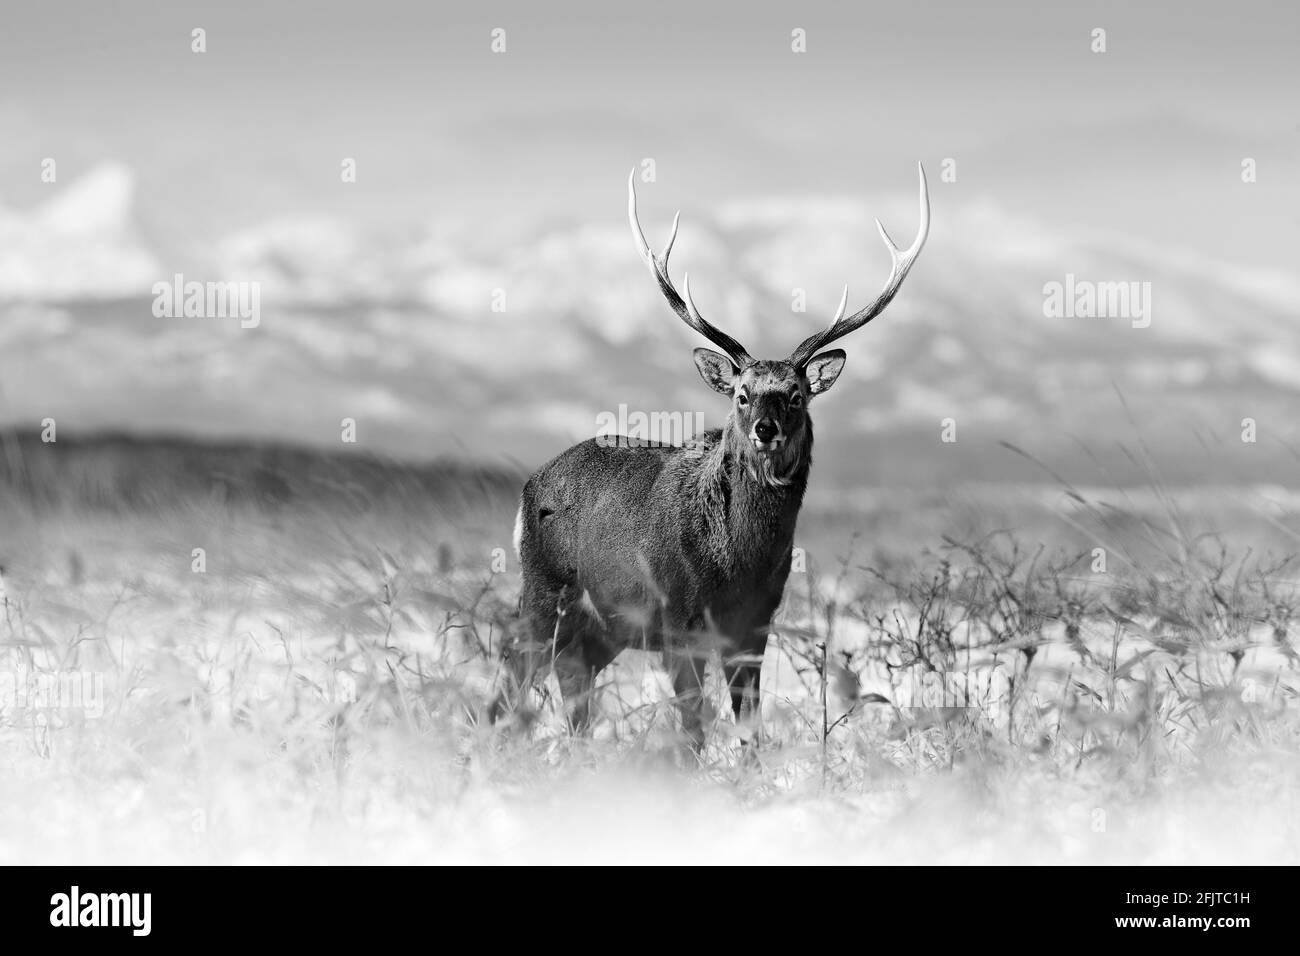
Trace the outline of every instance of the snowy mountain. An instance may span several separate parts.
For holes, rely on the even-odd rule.
[[[112,297],[140,294],[159,276],[161,269],[155,256],[144,245],[132,215],[136,182],[128,168],[115,164],[103,164],[65,187],[51,184],[52,197],[28,213],[0,207],[0,300],[40,300],[103,296]]]
[[[336,441],[341,418],[357,417],[363,440],[377,450],[412,457],[447,455],[536,461],[594,433],[600,412],[628,409],[698,412],[713,426],[726,407],[697,380],[689,350],[703,342],[671,313],[637,257],[620,208],[599,220],[544,224],[497,246],[435,226],[418,235],[363,235],[332,219],[280,219],[226,236],[200,252],[201,280],[260,282],[264,316],[256,330],[218,319],[158,319],[149,309],[149,287],[179,267],[144,244],[134,223],[130,172],[104,166],[26,215],[0,210],[0,299],[4,305],[0,361],[6,421],[31,421],[57,410],[72,428],[115,427],[325,443]],[[899,297],[883,317],[844,341],[850,363],[834,392],[816,404],[820,466],[835,482],[1004,479],[1030,467],[999,444],[1023,446],[1048,463],[1140,477],[1132,455],[1117,446],[1141,441],[1186,480],[1287,480],[1300,427],[1292,411],[1300,384],[1300,283],[1294,275],[1244,268],[1103,233],[1067,233],[986,198],[957,199],[932,181],[933,228],[927,247]],[[906,244],[917,225],[911,194],[875,199],[811,196],[738,201],[685,214],[671,264],[676,278],[688,270],[701,311],[760,355],[782,356],[829,319],[845,281],[854,307],[876,294],[889,265],[872,220],[876,215]],[[1046,304],[1051,285],[1128,284],[1146,305],[1144,316],[1064,313]],[[673,214],[655,185],[643,189],[641,217],[653,244],[662,244]],[[956,421],[957,443],[940,442],[941,421]],[[1239,440],[1246,417],[1257,422],[1257,442]]]

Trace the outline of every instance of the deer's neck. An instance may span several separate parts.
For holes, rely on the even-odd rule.
[[[734,554],[743,560],[760,560],[760,564],[771,558],[783,558],[793,539],[796,521],[806,487],[811,461],[812,431],[809,423],[797,444],[788,449],[786,455],[765,458],[755,455],[746,438],[730,427],[725,428],[720,446],[719,479],[723,486],[722,504],[728,540]]]

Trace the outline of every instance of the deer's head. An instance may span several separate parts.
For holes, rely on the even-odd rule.
[[[727,424],[739,446],[745,448],[752,470],[757,464],[769,481],[779,484],[801,460],[809,432],[808,402],[834,385],[847,359],[843,350],[823,347],[859,328],[883,312],[898,291],[927,239],[929,226],[928,190],[923,168],[918,164],[919,179],[920,225],[912,245],[900,252],[877,219],[877,226],[893,260],[890,274],[879,297],[862,309],[846,317],[847,284],[831,325],[805,339],[786,360],[756,360],[734,339],[703,319],[691,298],[688,276],[684,276],[683,289],[679,295],[668,273],[668,258],[677,234],[679,214],[674,217],[671,234],[661,256],[654,253],[646,240],[636,215],[635,170],[629,177],[629,219],[637,247],[668,302],[684,322],[718,346],[722,352],[697,347],[693,356],[702,377],[708,386],[732,399],[732,411]]]

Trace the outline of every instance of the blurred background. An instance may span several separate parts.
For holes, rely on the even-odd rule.
[[[1046,469],[1077,485],[1147,483],[1152,462],[1170,485],[1289,484],[1298,452],[1300,164],[1296,6],[1284,3],[1043,5],[752,3],[742,15],[686,2],[595,9],[583,3],[317,3],[298,11],[252,3],[98,2],[6,3],[0,35],[0,424],[26,433],[55,418],[61,438],[105,433],[264,442],[401,457],[533,466],[597,430],[598,415],[618,408],[702,412],[709,427],[720,425],[726,405],[699,382],[689,352],[702,343],[664,304],[635,252],[625,218],[626,174],[639,168],[641,222],[659,247],[677,208],[684,214],[672,272],[690,271],[700,310],[760,356],[780,357],[831,316],[845,281],[855,308],[876,294],[889,269],[874,217],[904,246],[917,229],[915,162],[928,168],[934,227],[919,264],[888,314],[844,342],[850,362],[834,393],[815,406],[819,442],[814,486],[823,491],[1051,480]],[[261,323],[242,329],[237,319],[155,317],[152,287],[180,273],[189,281],[260,282]],[[1086,281],[1150,283],[1149,328],[1123,317],[1048,317],[1043,286],[1070,276]],[[342,418],[357,420],[357,445],[340,443]],[[1241,441],[1243,418],[1256,420],[1257,442]],[[940,441],[945,418],[956,421],[956,443]]]

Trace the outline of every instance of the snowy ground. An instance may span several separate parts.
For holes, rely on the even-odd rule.
[[[813,581],[811,605],[792,599],[766,661],[762,721],[720,722],[700,763],[683,767],[663,674],[647,656],[628,655],[605,675],[599,705],[605,717],[588,738],[570,735],[552,697],[534,694],[539,719],[527,733],[480,719],[497,674],[491,654],[509,618],[517,576],[495,564],[494,539],[467,532],[477,516],[447,522],[454,550],[431,548],[401,515],[350,521],[317,513],[268,515],[207,504],[157,515],[78,513],[31,516],[6,511],[4,617],[0,621],[0,860],[11,863],[206,862],[769,862],[1295,863],[1300,855],[1300,761],[1296,720],[1297,670],[1288,642],[1258,621],[1170,625],[1168,612],[1116,621],[1103,602],[1070,634],[1060,620],[1022,620],[1011,640],[1007,614],[970,598],[951,635],[954,653],[907,637],[926,631],[914,596],[852,598],[857,572]],[[818,642],[832,646],[823,715]],[[737,740],[762,734],[748,759]]]

